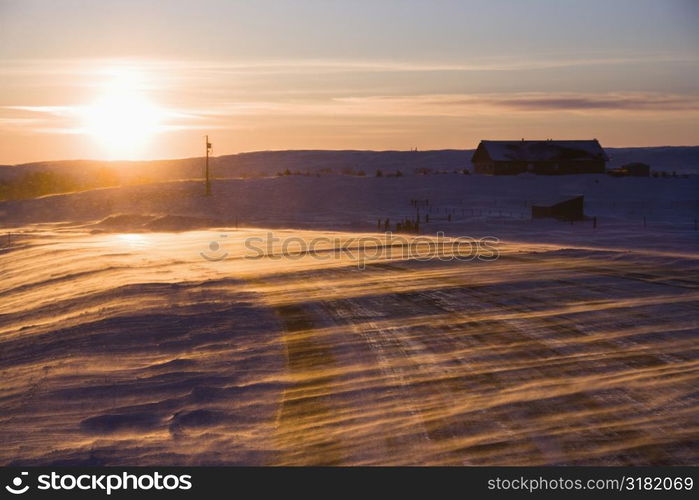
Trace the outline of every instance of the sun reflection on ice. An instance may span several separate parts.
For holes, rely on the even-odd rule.
[[[124,243],[131,247],[144,247],[148,245],[148,241],[145,235],[134,233],[125,233],[123,234],[118,234],[116,237],[120,243]]]

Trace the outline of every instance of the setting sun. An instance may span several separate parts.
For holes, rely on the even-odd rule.
[[[141,86],[142,79],[141,75],[126,71],[114,72],[113,77],[105,86],[101,94],[89,105],[82,109],[83,130],[97,140],[110,158],[134,158],[141,154],[154,134],[157,133],[162,124],[164,112],[150,100]]]

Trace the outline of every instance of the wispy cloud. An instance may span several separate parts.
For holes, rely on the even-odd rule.
[[[83,124],[85,113],[89,110],[89,106],[1,106],[0,111],[0,129],[51,134],[80,134],[87,133]],[[168,132],[186,130],[196,130],[216,128],[221,126],[212,123],[207,118],[206,114],[191,110],[161,109],[157,111],[162,122],[157,127],[160,132]]]
[[[462,115],[470,113],[499,113],[503,111],[518,112],[634,112],[684,112],[699,111],[699,95],[648,93],[599,93],[595,94],[563,93],[505,93],[501,94],[453,94],[398,96],[377,96],[337,98],[336,102],[344,104],[358,112],[427,115]]]
[[[531,111],[630,111],[634,112],[651,111],[669,112],[674,111],[699,111],[699,96],[693,95],[670,95],[647,93],[626,94],[612,93],[614,94],[590,95],[526,95],[492,100],[491,104],[514,110]]]
[[[56,116],[67,116],[73,114],[74,108],[70,106],[5,106],[2,108],[9,110],[24,111],[34,113],[41,113],[48,114]]]
[[[662,54],[651,54],[643,57],[611,55],[582,56],[575,58],[551,55],[533,55],[529,58],[505,57],[471,58],[465,61],[440,62],[416,60],[299,59],[237,60],[193,60],[126,58],[116,59],[56,59],[0,60],[0,75],[11,76],[27,76],[54,75],[83,76],[108,75],[109,68],[128,67],[155,74],[176,73],[180,72],[194,76],[198,74],[277,74],[369,72],[445,72],[516,71],[576,67],[658,63],[698,63],[699,57],[693,56]]]
[[[491,80],[497,83],[517,76],[487,75],[486,79],[457,74],[442,77],[442,73],[471,72],[509,72],[602,65],[618,67],[627,64],[658,62],[686,63],[699,61],[683,55],[653,54],[642,59],[621,55],[590,55],[573,59],[541,54],[528,59],[504,57],[445,63],[420,61],[344,60],[307,59],[297,60],[219,61],[124,59],[9,60],[0,64],[0,85],[10,89],[0,103],[6,105],[0,112],[5,121],[0,123],[3,128],[37,126],[24,113],[41,114],[47,131],[59,123],[62,128],[75,128],[82,108],[98,97],[104,86],[125,71],[140,77],[129,84],[144,94],[165,113],[164,130],[180,130],[227,126],[231,118],[287,116],[322,117],[358,116],[450,116],[495,115],[503,113],[658,113],[691,112],[697,110],[699,99],[697,95],[662,92],[636,92],[578,93],[556,91],[553,83],[551,92],[507,92],[477,93]],[[30,105],[26,102],[12,102],[25,92],[25,86],[47,86],[41,100],[52,105]],[[469,84],[477,81],[474,94],[468,92]],[[460,87],[467,91],[461,93],[445,92]],[[422,73],[419,78],[408,77],[407,73]]]
[[[699,95],[690,95],[651,93],[502,93],[498,94],[449,94],[316,97],[311,99],[289,99],[216,102],[207,107],[191,107],[160,109],[162,121],[158,129],[162,132],[214,129],[234,129],[252,123],[257,119],[282,117],[307,121],[317,119],[392,117],[458,117],[481,116],[502,117],[502,113],[523,114],[554,114],[571,113],[593,115],[615,114],[619,115],[699,113]],[[0,128],[5,130],[20,129],[43,133],[82,133],[81,121],[85,108],[80,106],[5,106],[0,109]]]
[[[198,115],[216,118],[251,116],[434,116],[500,115],[504,112],[517,113],[629,113],[667,113],[699,111],[699,95],[687,95],[651,93],[613,93],[591,94],[557,93],[505,93],[501,94],[460,94],[351,96],[304,100],[233,102],[218,104],[215,108],[197,110]]]

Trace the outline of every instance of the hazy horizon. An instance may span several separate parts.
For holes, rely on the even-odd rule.
[[[135,162],[184,161],[192,159],[199,159],[204,157],[203,143],[200,154],[194,154],[187,156],[181,156],[150,158],[124,159],[96,158],[85,157],[41,159],[24,162],[0,164],[0,166],[17,166],[42,163],[87,162]],[[295,148],[293,149],[275,149],[240,151],[223,153],[209,156],[213,159],[221,157],[250,154],[267,153],[319,152],[335,153],[350,152],[389,153],[394,152],[398,153],[414,151],[409,149],[368,149],[346,148],[341,149],[307,148]],[[699,148],[699,144],[662,145],[638,146],[606,146],[602,143],[603,149],[649,149],[672,148]],[[478,143],[472,147],[452,148],[417,149],[417,151],[423,153],[446,151],[473,151],[478,147]],[[539,140],[539,138],[530,138],[530,140]]]
[[[169,159],[202,156],[204,134],[209,134],[216,155],[269,150],[393,150],[474,149],[480,139],[598,139],[604,147],[682,146],[699,144],[699,37],[694,25],[699,9],[695,2],[680,0],[660,3],[647,1],[590,2],[530,1],[347,2],[331,1],[202,2],[108,1],[97,3],[0,0],[0,164],[76,159]]]

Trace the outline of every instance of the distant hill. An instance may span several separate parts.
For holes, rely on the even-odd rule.
[[[412,174],[417,169],[447,170],[468,168],[473,150],[398,151],[314,150],[293,150],[289,151],[261,151],[215,157],[210,160],[213,173],[216,177],[250,177],[275,175],[287,171],[291,173],[320,173],[355,174],[362,171],[367,175],[375,175],[378,168],[387,173],[400,169],[403,174]],[[126,161],[111,162],[107,161],[81,160],[31,163],[12,166],[0,166],[0,180],[7,180],[28,172],[47,171],[81,176],[90,175],[105,167],[114,170],[121,177],[129,180],[138,178],[158,180],[186,179],[201,177],[204,163],[203,157],[186,159],[130,162]]]
[[[259,151],[211,158],[212,175],[217,178],[260,177],[289,174],[314,175],[334,174],[375,176],[379,170],[384,175],[394,175],[398,171],[404,175],[460,171],[471,166],[470,160],[474,150],[391,151],[325,150],[293,150],[289,151]],[[203,158],[145,161],[116,161],[78,160],[31,163],[11,166],[0,166],[0,198],[36,196],[42,194],[71,191],[106,186],[201,178],[203,174]],[[650,164],[653,170],[670,172],[699,174],[699,146],[680,147],[606,148],[610,158],[610,168],[637,161]],[[18,184],[28,188],[13,194],[11,189]]]

